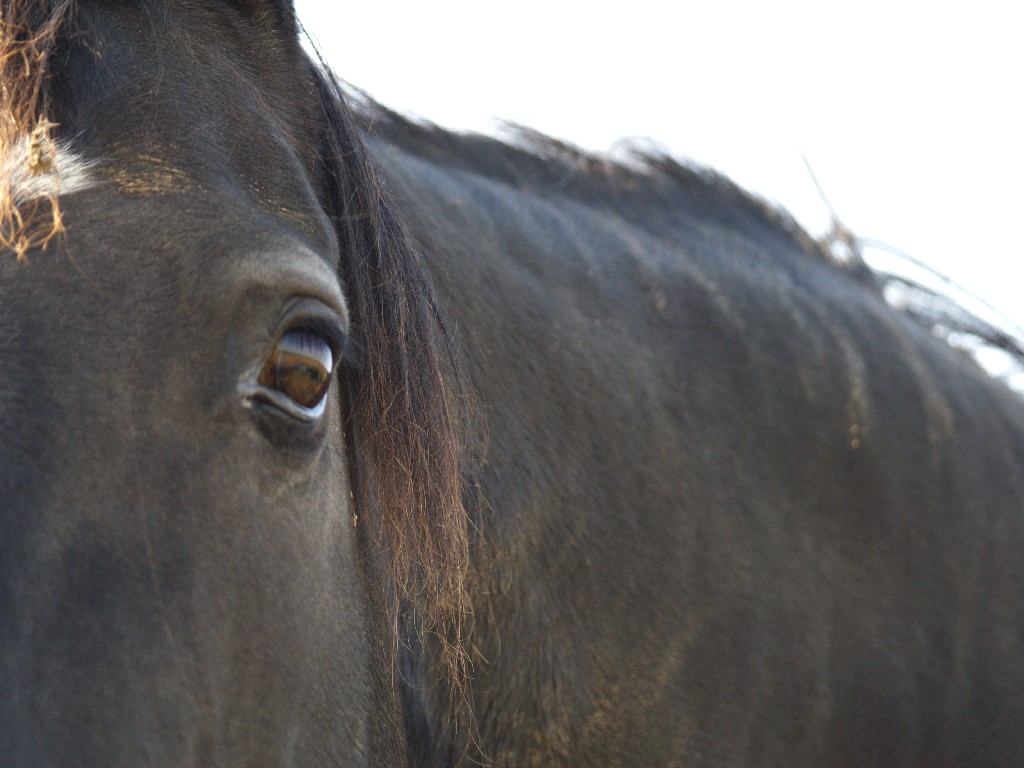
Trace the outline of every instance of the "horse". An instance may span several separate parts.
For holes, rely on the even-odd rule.
[[[916,318],[887,304],[880,275],[834,258],[790,220],[717,175],[654,156],[617,164],[526,133],[513,143],[443,131],[359,101],[303,50],[289,0],[3,0],[0,68],[0,764],[6,767],[337,766],[1007,766],[1024,756],[1024,402]]]

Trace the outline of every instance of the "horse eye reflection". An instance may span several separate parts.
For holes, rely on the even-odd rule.
[[[315,408],[323,399],[329,387],[333,368],[333,353],[329,344],[320,336],[308,330],[295,330],[285,334],[265,364],[258,379],[260,385],[280,392],[301,407],[309,409]]]

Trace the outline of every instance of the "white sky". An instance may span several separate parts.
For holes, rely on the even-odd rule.
[[[525,124],[589,149],[606,151],[621,137],[650,137],[673,153],[717,168],[744,186],[790,210],[813,235],[828,229],[828,217],[800,157],[803,150],[843,222],[856,234],[884,241],[934,266],[1024,327],[1024,238],[1019,231],[1024,220],[1024,21],[1015,3],[984,0],[963,4],[869,0],[844,4],[798,1],[681,3],[647,0],[611,4],[528,0],[505,4],[455,0],[367,3],[297,0],[298,14],[338,74],[392,108],[456,128],[495,131],[500,119]]]

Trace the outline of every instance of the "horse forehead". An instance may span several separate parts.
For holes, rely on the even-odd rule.
[[[183,236],[199,222],[209,227],[211,216],[194,217],[196,209],[251,211],[291,228],[325,254],[336,251],[334,228],[323,210],[324,182],[316,149],[319,113],[297,45],[268,45],[266,39],[292,39],[287,27],[291,3],[244,1],[197,4],[170,1],[164,15],[139,14],[138,4],[84,4],[71,44],[78,53],[69,58],[68,83],[54,119],[54,135],[68,138],[71,144],[54,142],[45,169],[32,167],[30,137],[25,136],[1,166],[16,205],[42,198],[62,198],[97,189],[112,190],[177,220]],[[230,217],[221,215],[212,227],[219,231]],[[68,228],[82,228],[83,222],[67,219]],[[231,44],[218,45],[218,36],[231,37]],[[245,56],[240,53],[247,40],[253,45]],[[112,218],[99,212],[90,221]],[[116,228],[128,227],[131,222],[123,219]]]
[[[330,241],[333,229],[324,218],[317,183],[310,175],[316,164],[309,138],[316,125],[306,90],[301,87],[302,70],[284,46],[269,46],[258,41],[287,35],[289,5],[269,2],[211,3],[197,6],[171,0],[162,16],[139,15],[139,4],[105,5],[83,4],[70,45],[78,54],[70,56],[55,114],[42,115],[36,126],[23,126],[20,137],[5,136],[0,159],[0,243],[13,249],[21,259],[31,248],[48,243],[62,230],[60,199],[104,184],[136,197],[205,192],[242,201],[320,239]],[[254,44],[249,56],[240,56],[239,40]],[[235,38],[232,45],[216,46],[218,34]],[[164,71],[191,72],[189,77],[168,77]],[[160,30],[169,32],[165,39],[156,40]]]
[[[130,110],[166,107],[160,114],[166,118],[180,117],[186,124],[200,112],[218,106],[231,109],[253,109],[265,113],[284,114],[306,95],[294,80],[301,75],[303,58],[293,14],[282,3],[214,0],[197,4],[191,0],[141,1],[136,3],[87,4],[72,22],[74,33],[68,44],[78,54],[68,59],[71,89],[93,95],[105,91]],[[143,131],[160,130],[158,121],[143,122],[137,127]],[[132,113],[109,115],[119,122],[131,122]]]

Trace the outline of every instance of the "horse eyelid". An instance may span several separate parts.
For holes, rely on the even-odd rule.
[[[312,423],[317,422],[324,413],[329,397],[325,394],[314,408],[306,408],[295,402],[285,394],[259,384],[254,378],[240,383],[238,390],[245,408],[251,409],[258,404],[275,408],[284,414],[301,422]]]

